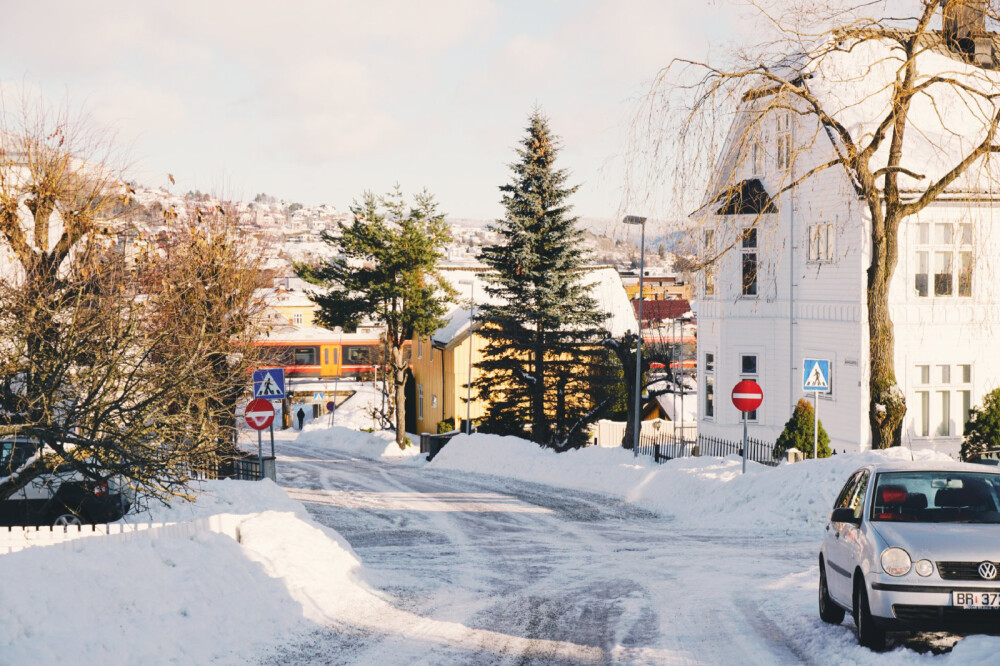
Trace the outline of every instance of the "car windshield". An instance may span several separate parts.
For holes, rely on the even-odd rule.
[[[871,521],[891,521],[937,523],[1000,523],[1000,475],[985,473],[945,471],[921,471],[917,472],[888,472],[877,475],[870,516]]]

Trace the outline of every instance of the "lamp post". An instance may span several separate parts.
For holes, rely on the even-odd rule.
[[[473,343],[474,296],[475,280],[460,280],[458,284],[469,285],[470,289],[469,324],[469,342],[468,363],[467,386],[467,403],[466,434],[471,435],[471,390]]]
[[[646,218],[632,215],[624,216],[623,223],[641,226],[640,259],[638,318],[638,334],[636,356],[635,385],[635,404],[633,453],[634,457],[638,457],[638,452],[641,424],[640,418],[641,410],[641,374],[642,332],[642,311],[644,279],[644,235]]]

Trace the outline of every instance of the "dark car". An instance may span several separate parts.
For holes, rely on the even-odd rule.
[[[54,471],[37,477],[5,500],[0,500],[0,525],[6,526],[49,525],[75,525],[104,523],[117,520],[126,514],[131,504],[112,481],[88,479],[68,466],[61,466]],[[38,444],[30,439],[14,437],[0,439],[0,477],[9,476],[23,466],[38,449]]]

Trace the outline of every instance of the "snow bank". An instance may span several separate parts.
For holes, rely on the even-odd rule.
[[[394,432],[384,431],[366,432],[353,430],[338,426],[330,427],[319,422],[315,422],[306,427],[296,440],[296,445],[314,451],[327,451],[349,454],[358,457],[376,460],[389,460],[412,459],[419,454],[419,442],[414,442],[402,450],[396,445]]]
[[[342,536],[313,522],[302,506],[271,482],[252,483],[223,481],[204,483],[197,502],[151,508],[146,520],[187,520],[222,513],[246,514],[240,524],[241,543],[222,535],[203,531],[190,538],[162,537],[116,540],[89,538],[49,547],[34,547],[0,557],[4,574],[3,602],[0,606],[0,664],[127,663],[244,664],[266,656],[267,650],[344,612],[345,604],[358,608],[372,600],[359,559]]]
[[[518,438],[477,434],[456,436],[429,465],[433,468],[477,472],[566,487],[612,494],[674,517],[678,523],[693,528],[701,526],[737,531],[752,529],[785,530],[813,529],[824,526],[836,496],[852,471],[869,462],[890,459],[910,460],[909,449],[837,455],[831,458],[783,465],[773,469],[750,461],[744,476],[740,457],[717,458],[713,457],[685,458],[657,464],[647,457],[634,458],[628,450],[591,447],[559,454]],[[932,452],[916,452],[917,458],[951,460],[947,455]]]

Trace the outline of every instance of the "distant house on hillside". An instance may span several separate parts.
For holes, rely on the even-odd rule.
[[[417,432],[437,432],[438,422],[452,419],[455,426],[460,427],[466,418],[469,376],[475,381],[479,373],[474,366],[479,360],[484,341],[471,328],[469,303],[482,304],[487,298],[483,279],[489,268],[474,266],[449,266],[441,269],[441,273],[456,289],[463,303],[455,303],[448,314],[446,325],[429,336],[415,336],[411,344],[411,364],[416,395],[415,408]],[[637,330],[637,321],[618,274],[613,267],[600,266],[585,269],[584,283],[591,285],[591,295],[602,310],[610,316],[605,325],[615,337]],[[473,396],[471,418],[474,422],[486,412],[484,406]]]
[[[826,169],[792,190],[779,193],[782,187],[832,159],[839,144],[811,113],[768,103],[775,90],[764,87],[746,93],[721,156],[716,180],[696,216],[704,222],[704,255],[720,257],[701,274],[698,299],[699,433],[737,439],[741,434],[740,416],[728,395],[740,379],[754,379],[764,388],[764,405],[750,416],[752,436],[775,440],[803,392],[803,358],[829,359],[832,368],[831,387],[819,400],[819,415],[837,450],[870,447],[868,372],[867,266],[870,260],[870,212],[842,167]],[[995,164],[988,161],[973,168],[926,209],[905,219],[900,230],[898,263],[890,288],[890,309],[895,328],[895,369],[908,406],[903,428],[904,445],[956,452],[971,408],[1000,383],[1000,363],[996,335],[1000,321],[1000,246],[996,242],[1000,188]],[[889,44],[870,40],[855,48],[836,49],[800,74],[812,93],[854,134],[869,137],[899,67]],[[914,100],[904,147],[923,158],[924,173],[907,176],[936,179],[982,138],[982,115],[992,116],[953,91]],[[973,53],[952,50],[960,40],[940,39],[922,46],[916,58],[921,78],[939,74],[1000,89],[993,35]]]

